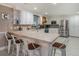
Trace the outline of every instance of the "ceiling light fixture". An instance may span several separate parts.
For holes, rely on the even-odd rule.
[[[58,4],[56,3],[51,3],[54,4]]]
[[[37,10],[37,7],[34,7],[34,10]]]
[[[52,3],[55,4],[57,3]]]
[[[45,16],[46,15],[49,13],[45,12]]]

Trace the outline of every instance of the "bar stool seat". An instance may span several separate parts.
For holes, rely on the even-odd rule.
[[[66,47],[65,44],[60,43],[56,42],[53,44],[53,47],[60,48],[61,49]]]
[[[39,55],[35,53],[38,51],[39,53],[40,56],[41,54],[40,46],[41,47],[39,44],[35,43],[28,43],[28,52],[29,56],[37,55]]]
[[[6,34],[9,41],[10,40],[12,39],[11,34],[7,32]]]
[[[29,43],[28,45],[28,49],[31,50],[33,50],[41,46],[35,43]]]
[[[62,43],[56,42],[51,46],[54,48],[54,55],[55,57],[56,49],[60,49],[62,54],[62,56],[66,56],[66,50],[65,52],[66,45]]]
[[[20,43],[20,41],[19,40],[15,40],[16,43]]]
[[[31,56],[36,55],[37,56],[39,55],[35,53],[38,51],[39,53],[40,56],[41,54],[40,48],[41,46],[40,45],[36,43],[31,43],[33,42],[29,43],[28,42],[26,43],[25,41],[23,50],[24,57],[26,55]],[[26,46],[27,44],[27,47],[24,47]]]
[[[22,39],[19,39],[20,43],[24,43]]]

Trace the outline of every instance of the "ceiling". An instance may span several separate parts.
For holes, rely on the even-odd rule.
[[[7,3],[2,5],[6,5],[17,9],[22,10],[29,11],[33,13],[38,14],[50,16],[55,15],[70,15],[77,14],[78,11],[79,13],[79,3],[59,3],[55,4],[51,3]],[[34,8],[37,8],[35,11]],[[46,13],[46,14],[45,15],[45,13]]]

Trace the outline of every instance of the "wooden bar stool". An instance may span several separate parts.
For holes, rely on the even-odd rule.
[[[13,42],[13,46],[12,50],[13,48],[12,52],[14,52],[14,48],[16,48],[16,56],[19,56],[19,53],[21,49],[21,44],[24,42],[20,39],[17,39],[16,36],[15,38],[13,34],[12,36],[13,40],[12,38]]]
[[[22,49],[24,50],[24,55],[26,55],[26,50],[27,52],[27,55],[32,56],[34,55],[36,49],[41,49],[40,48],[40,45],[39,44],[33,43],[27,43],[27,50],[26,49]],[[41,55],[41,54],[40,50],[39,51],[39,55]]]
[[[20,48],[20,41],[18,40],[14,41],[17,43],[15,44],[16,50],[16,56],[19,56]],[[14,48],[13,47],[13,49],[14,49]]]
[[[60,49],[61,50],[62,56],[66,56],[66,45],[62,43],[56,42],[52,45],[54,51],[54,55],[55,57],[56,49]]]
[[[8,54],[9,54],[11,50],[11,46],[12,38],[10,33],[8,32],[6,33],[5,34],[5,38],[7,39],[8,45]]]
[[[34,55],[35,54],[35,50],[38,49],[40,49],[40,46],[39,44],[33,43],[29,43],[28,45],[29,55]],[[39,51],[39,56],[40,54],[40,50]]]

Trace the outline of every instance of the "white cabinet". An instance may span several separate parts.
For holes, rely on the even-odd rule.
[[[21,13],[20,17],[21,21],[20,24],[33,24],[33,14],[29,12],[25,11],[21,11]]]

